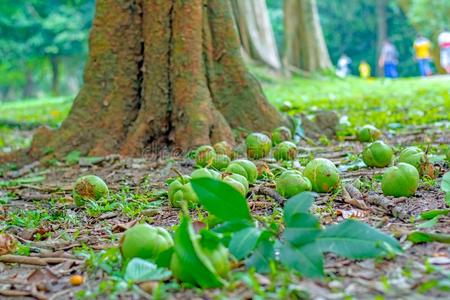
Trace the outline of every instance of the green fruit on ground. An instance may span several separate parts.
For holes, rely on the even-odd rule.
[[[233,148],[232,147],[229,143],[225,141],[220,141],[222,142],[215,143],[213,147],[216,153],[216,154],[220,154],[228,156],[229,158],[233,158],[234,154]]]
[[[191,174],[191,178],[206,178],[204,177],[211,178],[220,179],[220,173],[214,170],[205,168],[199,168],[201,169],[194,170]]]
[[[400,162],[407,163],[414,166],[415,167],[420,171],[421,167],[421,163],[426,161],[426,156],[425,154],[420,148],[416,147],[408,147],[404,149],[400,152],[400,153],[398,161]]]
[[[359,141],[364,142],[372,142],[377,140],[381,137],[382,133],[379,129],[374,126],[370,125],[366,125],[362,127],[361,127],[358,132],[358,137]]]
[[[252,133],[246,137],[246,142],[247,156],[252,159],[258,159],[266,157],[270,152],[272,144],[272,142],[270,138],[266,135],[261,133]]]
[[[244,167],[237,163],[233,163],[233,162],[229,164],[229,165],[225,170],[226,173],[230,173],[237,174],[241,175],[247,178],[247,173]]]
[[[247,178],[239,174],[232,174],[228,175],[224,178],[230,177],[239,182],[245,187],[246,193],[248,192],[249,188],[249,184]]]
[[[388,145],[381,141],[377,141],[370,144],[365,147],[362,154],[364,163],[370,167],[385,167],[389,165],[392,161],[393,156],[393,152],[392,148]]]
[[[181,207],[182,202],[186,202],[187,206],[192,206],[193,204],[198,203],[198,198],[193,189],[189,181],[191,177],[187,176],[183,176],[183,179],[177,179],[171,182],[168,189],[168,195],[169,201],[172,207]]]
[[[83,206],[86,201],[93,200],[93,201],[98,200],[103,197],[107,196],[109,192],[108,188],[106,184],[100,177],[93,175],[88,175],[78,178],[76,181],[72,191],[72,195],[75,203],[78,206]]]
[[[339,173],[335,165],[330,160],[322,158],[316,158],[307,164],[304,170],[304,176],[310,180],[312,186],[312,190],[319,193],[325,193],[334,191],[338,187],[340,182],[340,178]]]
[[[404,163],[397,164],[399,165],[388,168],[383,175],[381,185],[383,193],[387,196],[402,197],[402,196],[407,197],[414,195],[417,189],[419,184],[419,180],[420,176],[416,168],[410,164]]]
[[[292,197],[302,192],[307,191],[311,191],[312,187],[310,180],[299,173],[301,172],[291,171],[284,171],[276,180],[276,189],[279,194],[287,198]]]
[[[277,128],[272,132],[272,139],[273,145],[276,145],[284,141],[288,141],[292,140],[292,134],[290,130],[286,127],[282,126]]]
[[[223,154],[218,154],[213,158],[212,163],[212,167],[218,170],[223,170],[227,168],[230,163],[230,159],[227,155]]]
[[[220,277],[226,277],[230,270],[229,253],[228,249],[221,244],[220,244],[215,247],[216,248],[211,248],[203,246],[202,249],[204,253],[210,260],[215,270]]]
[[[288,141],[284,141],[275,146],[273,153],[273,156],[276,160],[281,161],[294,160],[297,156],[298,151],[296,145],[293,143]]]
[[[171,235],[164,228],[151,226],[147,224],[139,224],[132,227],[125,232],[120,241],[120,250],[124,259],[130,259],[136,257],[144,259],[151,259],[153,260],[157,258],[159,254],[173,246],[173,241]]]
[[[241,195],[245,197],[247,193],[247,192],[243,184],[236,180],[230,177],[227,177],[223,179],[223,181],[231,186],[238,191]]]
[[[205,146],[200,146],[196,151],[195,156],[196,164],[197,166],[204,167],[210,164],[216,155],[214,148],[208,145],[203,145]]]
[[[239,160],[234,160],[232,163],[240,165],[245,170],[246,174],[247,175],[239,174],[246,177],[249,183],[253,183],[255,182],[258,175],[258,171],[256,165],[252,162],[248,160],[244,159],[237,159]]]

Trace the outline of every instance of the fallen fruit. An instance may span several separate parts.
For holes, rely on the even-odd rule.
[[[84,283],[84,277],[80,275],[72,275],[69,280],[70,284],[73,286],[78,286]]]
[[[246,171],[244,167],[237,163],[231,162],[229,165],[225,170],[226,173],[230,173],[237,174],[241,175],[247,178],[248,180],[248,176]]]
[[[216,155],[214,148],[208,145],[203,145],[205,146],[201,146],[196,150],[195,155],[196,166],[205,167],[211,163],[213,159]]]
[[[126,259],[137,257],[144,259],[156,259],[159,254],[173,246],[173,241],[171,235],[164,228],[151,226],[147,224],[139,224],[132,227],[125,232],[120,241],[120,249],[122,256]]]
[[[249,183],[253,183],[255,182],[258,175],[258,171],[256,165],[252,162],[248,160],[244,159],[237,159],[239,160],[234,160],[232,163],[240,165],[245,171],[246,175],[240,174],[246,177]]]
[[[100,177],[93,175],[87,175],[81,177],[76,180],[72,193],[74,201],[77,206],[83,206],[86,201],[93,200],[93,201],[98,200],[103,197],[107,196],[109,192],[108,188],[106,184]]]
[[[168,189],[168,197],[172,207],[181,207],[182,202],[184,202],[189,206],[190,206],[198,202],[198,198],[189,182],[191,178],[190,176],[183,176],[171,182]]]
[[[239,182],[245,187],[246,193],[248,192],[249,188],[249,184],[247,178],[239,174],[228,174],[230,175],[226,175],[224,179],[228,177],[230,177]]]
[[[379,129],[374,126],[370,125],[366,125],[362,127],[361,127],[358,132],[358,137],[359,141],[364,142],[371,142],[375,141],[381,137],[382,133]]]
[[[293,160],[297,157],[297,148],[295,144],[291,142],[287,141],[284,141],[275,146],[273,153],[273,157],[278,161],[282,161]]]
[[[17,247],[17,240],[12,235],[5,233],[0,233],[0,256],[3,255],[9,254],[15,252]]]
[[[235,179],[234,179],[231,177],[225,177],[223,180],[224,182],[228,184],[241,193],[241,195],[245,197],[247,193],[247,191],[242,183],[241,183]]]
[[[421,167],[421,163],[426,161],[426,156],[425,154],[420,148],[416,147],[408,147],[404,149],[400,152],[400,153],[398,161],[400,162],[407,163],[414,166],[418,170],[420,171]]]
[[[195,170],[191,173],[190,177],[193,179],[194,178],[206,178],[204,177],[211,178],[220,179],[220,173],[214,170],[205,168],[201,168],[196,170]]]
[[[292,140],[292,134],[290,130],[286,127],[282,126],[277,128],[272,132],[272,139],[273,145],[276,145],[284,141],[288,141]]]
[[[246,137],[246,142],[247,156],[252,159],[259,159],[265,157],[269,154],[271,149],[272,143],[271,139],[266,135],[261,133],[252,133]]]
[[[234,156],[234,152],[232,147],[229,143],[225,141],[220,141],[222,142],[215,143],[213,147],[217,155],[218,154],[227,155],[231,160]]]
[[[212,163],[212,167],[218,170],[224,170],[230,163],[230,159],[227,155],[223,154],[218,154],[213,158]]]
[[[294,196],[302,192],[307,191],[311,191],[312,187],[310,180],[302,175],[301,172],[288,170],[283,172],[276,180],[276,189],[278,193],[284,197],[289,198]]]
[[[393,152],[392,148],[388,145],[381,141],[377,141],[370,144],[365,147],[362,154],[363,160],[366,165],[370,167],[385,167],[389,165],[392,161],[393,156]]]
[[[325,192],[331,192],[335,190],[339,186],[340,180],[339,172],[334,164],[330,160],[322,158],[316,158],[308,163],[305,168],[304,172],[304,176],[310,180],[312,186],[312,190],[320,193]]]
[[[414,195],[418,187],[419,183],[419,174],[416,168],[410,164],[404,163],[397,164],[399,165],[388,168],[383,175],[381,185],[383,193],[387,196],[402,197],[402,196],[407,197]]]

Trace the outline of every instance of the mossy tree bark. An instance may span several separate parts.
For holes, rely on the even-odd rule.
[[[51,149],[56,156],[77,150],[86,155],[103,155],[111,153],[119,153],[132,156],[141,155],[144,150],[155,151],[163,147],[189,149],[199,145],[212,143],[222,140],[233,141],[232,128],[245,128],[249,130],[270,130],[282,124],[288,124],[288,120],[267,102],[258,82],[247,71],[241,58],[240,45],[233,21],[228,1],[213,0],[97,0],[95,21],[90,35],[90,52],[84,76],[85,83],[75,100],[71,112],[60,128],[54,132],[44,129],[37,133],[27,154],[33,157],[41,157],[46,149]]]
[[[284,61],[287,67],[292,66],[303,71],[312,72],[332,68],[332,64],[329,56],[321,26],[317,7],[316,0],[284,0],[285,46],[285,54]]]
[[[243,49],[248,56],[253,60],[269,67],[275,70],[280,71],[282,67],[275,39],[275,36],[271,24],[266,3],[266,0],[248,0],[244,1],[236,0],[231,1],[239,35]]]

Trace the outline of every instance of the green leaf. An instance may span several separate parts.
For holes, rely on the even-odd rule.
[[[444,216],[449,214],[450,213],[450,209],[438,209],[434,210],[431,210],[423,212],[419,215],[420,219],[428,220],[431,219],[435,218],[437,216],[444,215]]]
[[[270,262],[275,261],[274,242],[269,239],[261,239],[260,239],[255,250],[250,257],[246,260],[246,264],[247,268],[255,268],[256,271],[260,273],[268,273],[270,270]]]
[[[286,228],[283,234],[283,238],[293,245],[297,247],[310,243],[314,241],[321,231],[320,224],[319,220],[314,216],[310,214],[306,213],[296,213],[289,217],[289,222],[286,222]]]
[[[330,226],[319,235],[316,242],[321,250],[324,252],[332,252],[345,257],[357,259],[369,258],[383,256],[391,252],[398,252],[402,251],[400,244],[396,239],[364,223],[354,220],[348,220],[336,225]]]
[[[233,235],[229,245],[229,249],[231,253],[236,259],[240,260],[244,258],[249,255],[251,251],[255,248],[259,237],[261,233],[260,230],[254,227],[249,227],[237,232]]]
[[[69,165],[73,165],[78,163],[80,159],[81,155],[81,152],[78,150],[74,150],[69,153],[68,153],[64,159],[67,164]]]
[[[314,201],[314,194],[309,192],[303,192],[291,198],[286,202],[284,209],[284,218],[286,223],[288,223],[291,216],[298,213],[308,213],[310,208],[312,205]]]
[[[445,195],[445,202],[447,206],[450,206],[450,192],[447,192]]]
[[[140,258],[133,258],[127,265],[124,276],[124,279],[130,281],[137,282],[155,280],[164,280],[168,279],[171,275],[171,273],[168,269],[164,268],[158,268],[156,264]]]
[[[248,227],[255,227],[254,223],[248,220],[238,220],[236,221],[228,221],[221,224],[220,224],[212,229],[214,231],[220,233],[231,233],[236,232]]]
[[[324,276],[323,265],[323,256],[320,250],[315,243],[303,246],[299,248],[296,248],[291,245],[287,244],[282,244],[279,255],[280,261],[286,268],[295,270],[305,277],[314,278],[321,278]]]
[[[418,228],[431,228],[435,226],[438,222],[441,217],[442,219],[442,215],[439,215],[435,217],[434,218],[419,224],[415,226]]]
[[[441,184],[441,188],[445,193],[449,193],[450,191],[450,172],[448,172],[443,175]]]
[[[159,254],[155,261],[156,265],[159,267],[170,268],[170,263],[174,250],[174,248],[172,247],[168,249]]]
[[[222,181],[210,178],[197,178],[191,180],[191,184],[200,202],[208,212],[214,215],[223,221],[252,220],[246,199],[235,189]]]
[[[178,229],[175,233],[174,238],[175,245],[174,247],[175,253],[178,257],[182,266],[186,270],[195,270],[195,277],[193,277],[196,282],[200,287],[205,288],[221,287],[224,283],[224,282],[216,273],[211,263],[202,250],[196,236],[191,222],[188,216],[183,216]]]
[[[437,242],[449,244],[450,244],[450,234],[430,233],[418,231],[412,231],[408,236],[408,240],[412,241],[414,243]]]

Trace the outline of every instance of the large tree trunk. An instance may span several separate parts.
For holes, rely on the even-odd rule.
[[[186,149],[223,140],[233,141],[232,128],[241,128],[264,131],[289,122],[275,108],[268,103],[257,81],[247,72],[240,54],[240,45],[233,21],[228,1],[218,0],[97,0],[96,15],[90,37],[90,53],[84,76],[84,85],[75,100],[72,110],[60,129],[55,132],[41,130],[34,139],[29,154],[35,157],[42,154],[42,149],[52,149],[57,156],[75,149],[89,155],[103,155],[111,153],[120,153],[126,155],[142,155],[143,151],[159,151],[177,148]]]
[[[289,65],[305,71],[311,72],[331,68],[332,64],[329,55],[320,23],[316,0],[285,0],[284,5],[285,39],[285,62]]]
[[[253,60],[264,64],[276,70],[281,70],[281,64],[274,35],[269,16],[265,0],[248,0],[244,1],[236,0],[232,0],[232,4],[236,23],[238,30],[242,46],[246,54]]]
[[[60,70],[59,72],[59,58],[56,56],[50,56],[49,59],[51,67],[52,73],[52,95],[54,96],[58,96],[59,94]]]
[[[386,4],[386,0],[377,0],[376,5],[377,30],[377,58],[379,58],[381,53],[381,51],[383,44],[387,39],[387,27]],[[377,64],[377,75],[379,76],[383,76],[384,72],[382,67]]]

